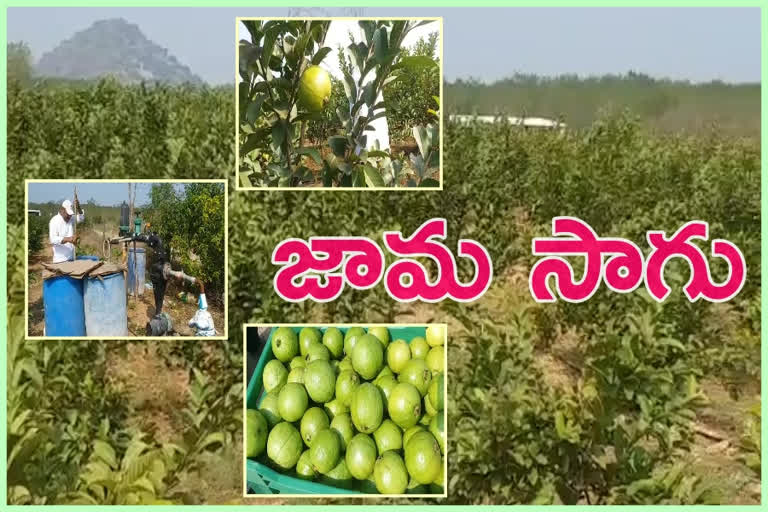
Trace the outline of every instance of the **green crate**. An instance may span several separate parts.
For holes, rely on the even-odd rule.
[[[279,473],[268,466],[254,459],[246,459],[246,479],[249,490],[256,494],[362,494],[356,490],[338,488]],[[262,385],[262,379],[264,368],[267,362],[275,358],[271,348],[272,337],[277,328],[272,328],[269,338],[260,356],[256,367],[247,387],[246,396],[246,408],[257,409],[264,396]],[[388,327],[391,340],[402,339],[409,343],[414,337],[426,337],[426,327]],[[291,327],[298,334],[303,327]],[[338,327],[345,335],[347,327]],[[319,331],[324,332],[327,327],[321,327]]]

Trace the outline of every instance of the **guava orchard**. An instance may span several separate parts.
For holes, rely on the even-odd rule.
[[[365,237],[312,237],[307,241],[293,238],[282,241],[272,253],[272,263],[283,267],[274,276],[274,288],[283,299],[290,302],[300,302],[310,298],[317,302],[329,302],[339,297],[345,285],[361,290],[373,288],[383,279],[388,294],[394,299],[401,302],[420,300],[433,303],[448,298],[458,302],[471,302],[483,295],[490,285],[494,269],[488,252],[482,245],[472,240],[460,239],[458,245],[458,255],[473,260],[476,274],[471,282],[465,284],[459,280],[455,257],[445,245],[436,240],[444,240],[447,232],[446,219],[431,219],[420,226],[410,238],[404,238],[400,232],[384,232],[384,244],[389,252],[401,258],[384,270],[384,252],[372,239]],[[437,263],[438,275],[434,282],[430,282],[427,269],[412,257],[418,256],[430,258]]]
[[[711,254],[728,262],[728,276],[722,284],[713,281],[706,255],[690,240],[697,239],[706,241],[708,237],[708,223],[701,221],[690,221],[669,238],[661,231],[648,231],[647,239],[652,249],[645,262],[640,247],[630,241],[618,238],[599,238],[593,229],[582,220],[571,217],[555,217],[552,223],[552,234],[560,237],[534,239],[532,245],[533,255],[549,255],[533,266],[529,279],[529,289],[537,302],[555,302],[555,296],[549,286],[548,279],[554,276],[557,293],[564,301],[577,303],[585,301],[594,295],[602,279],[611,291],[627,293],[636,289],[643,280],[651,297],[660,303],[670,295],[671,289],[664,281],[664,267],[669,260],[676,257],[684,259],[691,267],[691,278],[682,290],[692,303],[702,298],[712,302],[725,302],[736,296],[746,281],[746,265],[743,253],[732,243],[718,238],[711,241]],[[585,259],[584,277],[576,283],[574,269],[562,256],[582,255]]]

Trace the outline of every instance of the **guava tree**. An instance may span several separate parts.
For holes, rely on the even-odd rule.
[[[403,42],[410,31],[431,21],[385,20],[360,20],[359,24],[364,34],[364,41],[352,42],[346,49],[351,66],[344,70],[344,89],[348,102],[349,110],[338,109],[337,114],[344,128],[345,134],[329,137],[329,145],[334,158],[327,158],[324,163],[323,180],[325,185],[384,187],[403,184],[436,187],[440,183],[431,176],[436,173],[439,161],[439,131],[437,122],[437,113],[433,111],[435,121],[425,126],[416,126],[412,128],[419,150],[419,154],[410,156],[410,161],[394,158],[390,152],[380,150],[375,141],[371,145],[368,132],[375,130],[372,122],[387,115],[387,109],[398,99],[385,96],[388,87],[407,74],[426,67],[437,68],[435,60],[426,56],[410,56],[404,51]]]
[[[307,70],[320,64],[331,49],[322,45],[331,21],[323,20],[246,20],[242,22],[250,33],[251,41],[240,40],[239,46],[239,75],[242,80],[238,85],[241,183],[246,186],[295,186],[312,177],[311,169],[302,164],[302,155],[307,155],[319,165],[323,162],[317,149],[301,147],[301,123],[313,119],[320,119],[317,103],[322,105],[326,99],[321,95],[313,98],[311,93],[301,94],[303,100],[313,100],[300,102],[301,79]]]
[[[372,123],[386,115],[388,103],[381,100],[388,85],[394,83],[401,75],[426,66],[438,67],[436,61],[428,57],[403,55],[403,42],[410,30],[430,21],[382,20],[364,20],[359,22],[365,39],[351,44],[345,49],[351,66],[344,70],[343,86],[348,105],[335,108],[342,127],[341,134],[329,137],[327,151],[303,146],[305,122],[321,121],[331,95],[331,79],[319,65],[331,50],[324,42],[331,22],[324,20],[243,20],[252,41],[240,40],[239,71],[242,80],[238,86],[239,106],[240,181],[243,186],[295,186],[315,180],[312,168],[321,175],[323,185],[348,187],[363,186],[439,186],[436,177],[439,159],[439,134],[437,122],[412,128],[420,153],[406,158],[394,158],[390,153],[367,143],[368,132],[374,129]]]

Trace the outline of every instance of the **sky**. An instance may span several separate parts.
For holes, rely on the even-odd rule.
[[[657,77],[694,81],[759,82],[761,74],[761,32],[759,8],[404,8],[307,8],[303,9],[273,8],[8,8],[7,35],[9,42],[25,41],[30,45],[35,59],[57,46],[60,41],[102,19],[120,17],[137,24],[148,38],[162,46],[210,84],[231,84],[235,79],[236,16],[444,16],[444,74],[447,81],[469,77],[488,82],[507,77],[517,72],[551,76],[563,74],[596,75],[634,71]]]
[[[75,186],[77,189],[77,194],[84,208],[87,201],[92,198],[101,206],[114,206],[128,200],[128,187],[126,182],[118,183],[103,182],[99,183],[87,182],[80,182],[62,183],[30,183],[28,190],[28,203],[42,203],[53,201],[60,204],[66,199],[73,200]],[[137,183],[135,205],[146,205],[149,201],[149,193],[153,183]],[[182,185],[176,184],[178,190]]]

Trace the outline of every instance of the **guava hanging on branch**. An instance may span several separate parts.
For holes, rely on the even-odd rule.
[[[250,35],[251,41],[241,40],[239,44],[239,73],[242,80],[238,85],[241,167],[241,180],[260,186],[294,186],[312,177],[310,170],[301,164],[301,155],[307,155],[321,165],[322,160],[317,149],[301,147],[299,126],[301,122],[319,118],[320,112],[330,98],[330,77],[318,66],[332,49],[322,45],[331,22],[326,20],[244,20],[243,23]]]

